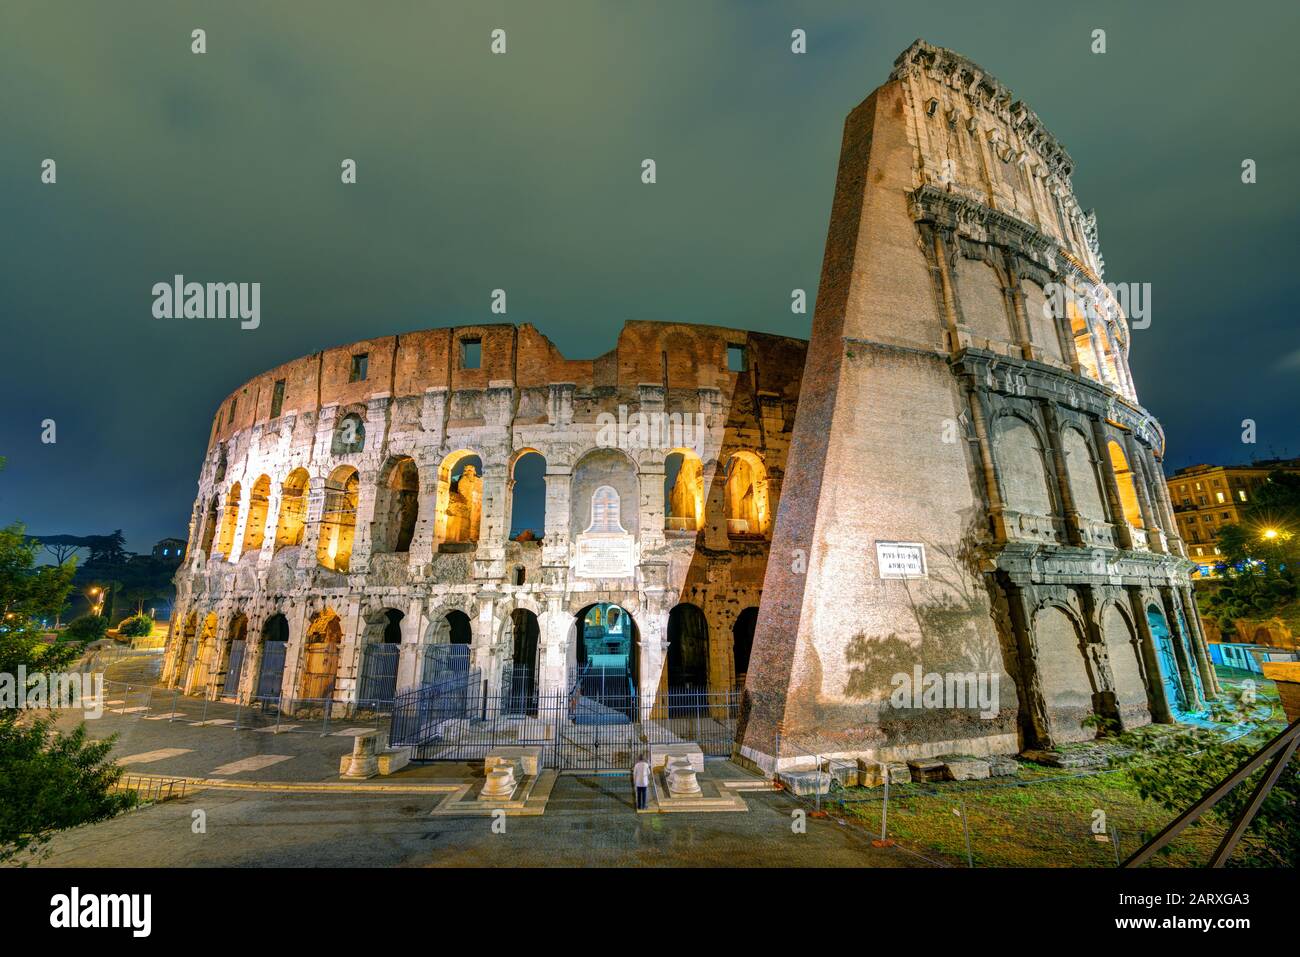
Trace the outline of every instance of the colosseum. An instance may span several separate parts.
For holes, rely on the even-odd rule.
[[[366,707],[472,670],[486,696],[591,695],[582,678],[594,671],[631,696],[690,688],[727,696],[704,711],[723,722],[737,758],[767,771],[804,764],[810,754],[883,761],[951,754],[1002,755],[1086,739],[1101,725],[1128,727],[1198,712],[1217,691],[1162,470],[1164,433],[1138,399],[1127,357],[1133,340],[1119,291],[1104,284],[1096,221],[1074,198],[1071,159],[1032,111],[972,61],[919,40],[900,56],[888,81],[847,116],[811,341],[681,323],[627,323],[614,350],[594,360],[568,360],[528,324],[457,327],[368,340],[299,359],[243,384],[220,405],[199,482],[164,677],[190,694]]]
[[[331,700],[342,706],[373,703],[444,675],[458,652],[495,693],[542,695],[569,688],[585,665],[626,674],[622,696],[647,688],[731,689],[743,685],[806,346],[796,339],[693,325],[637,322],[624,326],[614,350],[592,361],[568,361],[532,326],[494,325],[441,329],[363,341],[290,362],[242,385],[223,402],[214,423],[192,517],[188,558],[177,578],[177,628],[164,675],[187,693],[257,699]]]

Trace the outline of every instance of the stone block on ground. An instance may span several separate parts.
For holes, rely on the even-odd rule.
[[[1003,755],[999,756],[993,756],[988,759],[989,764],[990,776],[994,777],[1005,776],[1012,776],[1018,773],[1019,769],[1019,764],[1013,757]]]
[[[907,763],[899,762],[891,762],[887,764],[889,776],[889,780],[891,784],[909,783],[913,780],[910,767]]]
[[[911,774],[911,780],[922,783],[942,781],[947,779],[947,770],[944,762],[936,759],[914,759],[906,762]]]
[[[988,761],[982,759],[970,757],[960,757],[958,758],[949,758],[944,761],[949,779],[954,781],[986,779],[990,777],[990,765]]]
[[[831,776],[825,772],[817,771],[787,771],[780,774],[781,780],[790,791],[797,796],[803,796],[828,793],[830,788]]]

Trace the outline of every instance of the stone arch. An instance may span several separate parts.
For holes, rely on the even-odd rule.
[[[1116,705],[1123,727],[1128,728],[1150,723],[1151,718],[1145,677],[1135,632],[1129,612],[1114,598],[1104,602],[1098,613],[1098,619],[1114,683]]]
[[[545,475],[547,464],[545,456],[535,448],[525,448],[516,452],[510,461],[508,488],[510,508],[509,539],[519,540],[521,536],[531,536],[523,539],[529,541],[541,540],[544,536],[546,524],[546,486]]]
[[[226,638],[221,647],[221,657],[218,667],[214,669],[214,674],[222,678],[222,685],[218,690],[219,695],[233,695],[238,693],[238,686],[247,645],[248,617],[243,611],[235,611],[229,618],[226,631]]]
[[[361,413],[356,411],[350,411],[339,417],[336,423],[331,442],[331,455],[338,456],[364,452],[366,434],[365,421]]]
[[[599,601],[579,608],[574,615],[568,648],[568,664],[573,675],[581,681],[583,696],[592,697],[603,695],[625,698],[639,679],[639,629],[634,616],[625,606],[613,602]]]
[[[277,611],[266,618],[259,633],[257,678],[253,688],[254,696],[264,698],[279,697],[281,693],[286,654],[290,633],[289,621],[284,613]]]
[[[696,532],[704,525],[705,494],[702,462],[699,455],[691,449],[674,448],[665,458],[664,507],[665,531]]]
[[[218,617],[215,612],[209,612],[203,619],[201,629],[197,642],[196,651],[189,668],[190,676],[186,692],[190,694],[201,694],[206,691],[212,671],[215,656],[218,651],[217,645]]]
[[[702,609],[692,603],[679,603],[670,610],[667,625],[668,652],[663,683],[668,689],[708,690],[709,686],[710,666],[709,632],[707,619]]]
[[[1077,299],[1071,290],[1065,290],[1067,319],[1070,324],[1070,329],[1079,363],[1082,373],[1097,382],[1103,382],[1100,368],[1100,360],[1095,349],[1091,322],[1080,308]]]
[[[239,482],[234,482],[225,496],[225,501],[220,530],[215,547],[217,552],[228,559],[234,558],[232,554],[235,536],[238,523],[242,489]]]
[[[344,465],[335,469],[326,482],[324,507],[320,524],[320,533],[317,555],[318,563],[324,567],[338,572],[348,572],[354,542],[360,479],[356,468]]]
[[[1124,520],[1130,525],[1136,528],[1144,528],[1138,496],[1135,475],[1120,444],[1113,439],[1108,442],[1108,450],[1111,466],[1118,489],[1120,502]]]
[[[245,524],[245,530],[241,554],[260,552],[264,542],[268,515],[271,481],[270,476],[262,473],[251,486],[248,513]]]
[[[385,607],[366,616],[361,639],[361,659],[358,674],[357,703],[363,706],[384,705],[393,701],[396,694],[404,612],[392,607]]]
[[[301,699],[316,700],[332,698],[335,690],[343,640],[342,619],[332,608],[327,607],[311,617],[303,642],[302,669],[297,697]]]
[[[432,614],[421,645],[421,659],[418,672],[420,684],[436,683],[469,673],[474,635],[471,615],[460,607],[444,605]]]
[[[1075,612],[1060,602],[1047,602],[1040,606],[1034,616],[1035,641],[1037,652],[1035,659],[1053,740],[1057,743],[1082,741],[1094,737],[1093,732],[1082,723],[1092,711],[1093,686],[1082,650],[1084,632]]]
[[[211,558],[218,524],[218,499],[215,494],[210,497],[202,520],[201,541],[200,549],[206,559]]]
[[[536,711],[537,702],[540,656],[540,626],[538,616],[529,608],[515,607],[509,614],[507,621],[511,654],[508,686],[503,688],[513,709],[525,711]]]
[[[1062,430],[1062,446],[1068,478],[1076,510],[1083,519],[1105,523],[1107,519],[1104,497],[1097,468],[1097,461],[1087,437],[1077,426],[1069,425]]]
[[[482,460],[478,453],[468,449],[461,449],[446,456],[439,467],[435,503],[435,537],[441,549],[459,551],[478,542],[482,516],[482,480],[479,476]]]
[[[416,530],[419,511],[419,478],[416,463],[410,456],[398,456],[389,460],[381,471],[378,483],[372,530],[372,553],[408,553]]]
[[[170,668],[173,684],[183,684],[186,668],[189,660],[190,650],[195,641],[198,627],[198,611],[191,610],[184,619],[178,640],[173,649],[173,659]]]
[[[768,486],[766,468],[762,460],[754,451],[740,450],[731,454],[727,460],[725,471],[725,503],[728,535],[733,538],[762,538],[767,536],[769,519]]]
[[[960,298],[961,315],[964,324],[974,336],[997,343],[1014,343],[1018,341],[1008,312],[1003,271],[987,261],[959,256],[954,270]]]
[[[281,495],[274,548],[276,552],[285,547],[295,547],[301,545],[307,513],[307,494],[309,483],[309,475],[306,469],[299,467],[291,471],[281,486]]]
[[[1049,517],[1055,514],[1054,499],[1051,492],[1045,454],[1046,450],[1037,426],[1019,414],[1007,413],[998,418],[994,446],[1003,501],[1009,509],[1022,513]]]
[[[736,688],[743,688],[752,652],[753,640],[757,622],[759,609],[754,605],[742,610],[735,620],[732,630],[732,661],[735,684]]]

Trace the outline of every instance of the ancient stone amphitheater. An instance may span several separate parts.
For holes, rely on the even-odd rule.
[[[343,705],[380,697],[427,680],[458,644],[493,688],[524,681],[533,692],[567,688],[587,659],[591,636],[609,638],[636,687],[731,688],[743,683],[806,346],[799,340],[719,328],[663,323],[629,323],[612,352],[591,361],[567,360],[532,326],[494,325],[439,329],[363,341],[289,362],[240,386],[223,402],[216,417],[193,511],[188,558],[177,578],[177,616],[164,674],[188,693],[241,698],[331,699]],[[532,503],[524,529],[519,506],[527,492]]]
[[[971,60],[918,40],[846,122],[811,342],[727,329],[666,323],[629,323],[613,351],[592,361],[566,360],[531,326],[474,326],[368,340],[301,359],[241,385],[218,410],[195,504],[164,674],[191,694],[326,700],[351,708],[471,667],[487,689],[566,693],[584,672],[619,673],[638,694],[669,688],[744,689],[735,717],[736,755],[768,770],[827,754],[874,761],[947,754],[1002,754],[1086,739],[1100,723],[1129,726],[1198,712],[1217,691],[1162,470],[1164,433],[1139,401],[1127,358],[1134,338],[1115,288],[1105,286],[1095,218],[1073,196],[1071,158],[1023,102]],[[513,516],[526,479],[544,482],[545,515],[525,529]]]

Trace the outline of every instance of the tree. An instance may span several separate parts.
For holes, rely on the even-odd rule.
[[[56,730],[48,712],[0,706],[0,863],[40,848],[57,830],[107,818],[134,804],[134,795],[111,790],[123,771],[108,758],[115,739],[93,742],[88,737],[83,723],[67,734]],[[41,620],[53,617],[65,603],[74,572],[72,565],[35,567],[39,544],[26,538],[22,526],[15,524],[0,530],[0,673],[16,675],[20,666],[29,674],[66,672],[83,650],[79,642],[46,643]]]
[[[125,563],[127,556],[125,549],[125,540],[120,528],[109,535],[99,536],[87,536],[85,541],[90,553],[87,564],[94,565],[119,565]]]

